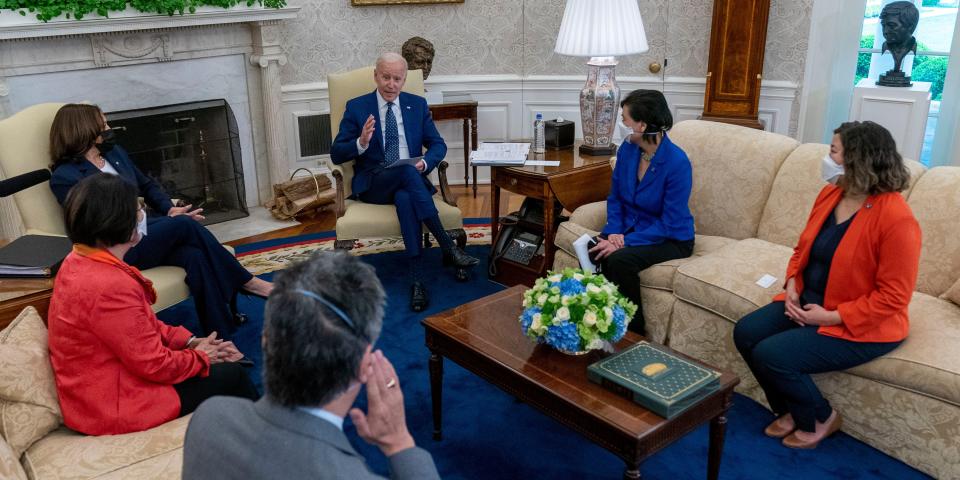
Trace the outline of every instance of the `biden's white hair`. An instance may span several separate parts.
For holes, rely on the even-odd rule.
[[[385,52],[378,57],[376,61],[375,67],[378,72],[382,66],[386,64],[401,63],[403,64],[404,70],[408,70],[408,64],[405,58],[399,54],[394,52]]]

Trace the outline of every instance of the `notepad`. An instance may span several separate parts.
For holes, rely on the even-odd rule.
[[[0,249],[0,276],[9,277],[48,277],[53,275],[63,260],[72,248],[72,243],[67,237],[42,235],[25,235]]]

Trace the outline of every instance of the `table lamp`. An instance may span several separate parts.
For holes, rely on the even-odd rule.
[[[564,55],[592,57],[587,63],[588,69],[587,80],[580,94],[580,103],[583,139],[579,152],[588,155],[611,155],[617,148],[611,142],[619,108],[620,91],[615,79],[616,56],[620,56],[645,52],[649,49],[637,0],[567,0],[554,52]]]

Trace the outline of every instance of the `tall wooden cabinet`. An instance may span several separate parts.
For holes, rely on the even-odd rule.
[[[702,119],[740,125],[760,129],[764,127],[758,120],[758,106],[762,76],[770,0],[715,0],[714,5],[704,107]]]

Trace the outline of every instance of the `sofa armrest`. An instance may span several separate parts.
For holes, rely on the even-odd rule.
[[[590,230],[597,231],[601,231],[606,223],[607,216],[606,205],[606,201],[601,201],[583,205],[577,209],[571,214],[569,221],[577,224]]]
[[[344,172],[342,167],[331,162],[327,162],[327,165],[330,170],[333,177],[336,191],[335,198],[335,207],[336,217],[339,218],[344,215],[346,206],[345,205],[346,198],[344,182]]]

